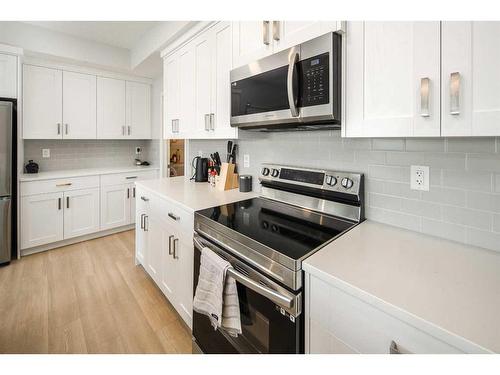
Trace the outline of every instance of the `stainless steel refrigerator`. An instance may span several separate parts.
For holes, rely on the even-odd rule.
[[[15,161],[15,142],[14,142],[16,131],[16,101],[9,99],[0,99],[0,264],[8,263],[11,259],[15,237],[13,234],[15,226],[14,217],[15,219],[15,197],[16,193],[15,174],[15,168],[13,168]]]

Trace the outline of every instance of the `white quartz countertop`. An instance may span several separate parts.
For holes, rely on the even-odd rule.
[[[242,193],[237,189],[233,189],[225,191],[220,191],[205,182],[194,182],[185,177],[174,177],[169,178],[141,181],[136,182],[137,187],[141,187],[175,202],[190,212],[252,198],[257,196],[258,194],[254,192]]]
[[[160,167],[150,166],[126,166],[122,167],[111,167],[93,168],[81,169],[63,170],[42,172],[35,174],[23,174],[19,177],[21,182],[32,181],[39,181],[43,180],[64,178],[88,176],[108,174],[119,173],[123,173],[153,170],[158,170]]]
[[[437,337],[447,335],[490,351],[500,353],[500,253],[470,246],[366,220],[307,259],[303,264],[305,271],[364,300],[369,303]]]

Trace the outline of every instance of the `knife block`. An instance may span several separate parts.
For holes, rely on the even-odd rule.
[[[216,189],[222,191],[238,188],[238,174],[234,173],[235,168],[235,164],[229,163],[222,163],[220,170],[219,176],[216,177]]]

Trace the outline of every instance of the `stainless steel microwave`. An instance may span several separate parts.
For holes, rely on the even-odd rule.
[[[254,130],[271,131],[282,131],[294,129],[324,129],[339,128],[341,120],[341,37],[338,33],[329,33],[231,71],[231,126]]]

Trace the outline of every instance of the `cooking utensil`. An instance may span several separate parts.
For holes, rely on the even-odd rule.
[[[235,164],[236,160],[236,154],[237,144],[233,144],[230,156],[230,162],[234,164]]]
[[[227,161],[229,164],[230,160],[232,150],[233,144],[233,142],[232,141],[228,141],[227,146]]]

